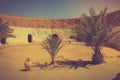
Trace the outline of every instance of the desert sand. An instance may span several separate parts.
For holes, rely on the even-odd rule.
[[[54,69],[43,69],[43,70],[38,67],[32,67],[31,71],[21,71],[21,69],[24,69],[24,62],[26,58],[26,57],[30,57],[32,62],[34,63],[39,62],[39,63],[43,63],[47,62],[48,63],[50,62],[50,58],[49,55],[45,49],[44,50],[40,44],[40,43],[34,43],[30,44],[17,44],[13,45],[11,44],[3,46],[0,46],[0,80],[112,80],[116,75],[116,74],[120,72],[120,51],[106,47],[103,48],[102,51],[104,54],[106,63],[105,63],[98,65],[89,65],[88,68],[84,68],[80,67],[79,68],[75,70],[76,69],[61,68],[63,69],[58,68]],[[61,50],[56,57],[56,60],[61,60],[61,57],[58,56],[62,56],[67,59],[74,60],[82,59],[83,60],[91,60],[91,58],[92,54],[93,54],[91,49],[83,45],[85,44],[81,43],[77,43],[75,42],[71,44],[66,43],[62,43],[65,44],[63,48]]]

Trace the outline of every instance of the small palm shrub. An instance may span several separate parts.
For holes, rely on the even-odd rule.
[[[61,42],[62,42],[60,38],[56,35],[55,34],[53,35],[49,35],[49,37],[45,38],[47,39],[43,41],[42,45],[44,48],[45,49],[46,49],[49,54],[51,58],[51,63],[49,64],[54,64],[55,57],[63,46],[62,44],[61,46]]]

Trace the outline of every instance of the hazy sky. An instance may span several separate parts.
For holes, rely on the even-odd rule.
[[[102,9],[104,9],[107,5],[108,9],[108,12],[120,10],[120,0],[0,0],[0,13],[4,13],[13,15],[24,16],[32,17],[47,18],[72,18],[81,17],[79,16],[83,13],[88,14],[88,9],[91,7],[93,7],[97,12]]]

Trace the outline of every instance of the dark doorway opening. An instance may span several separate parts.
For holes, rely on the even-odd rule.
[[[28,34],[28,42],[31,43],[32,41],[32,35],[30,34]]]
[[[58,38],[58,35],[56,34],[52,34],[52,38],[54,39]]]
[[[2,44],[6,44],[6,40],[7,42],[6,38],[2,38],[1,41]]]

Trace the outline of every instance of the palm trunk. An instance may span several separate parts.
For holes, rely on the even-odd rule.
[[[51,57],[51,61],[50,65],[54,65],[54,56]]]
[[[100,50],[100,46],[99,48],[100,45],[98,43],[96,46],[95,44],[94,53],[92,57],[92,60],[93,64],[99,64],[104,63],[104,58]]]

